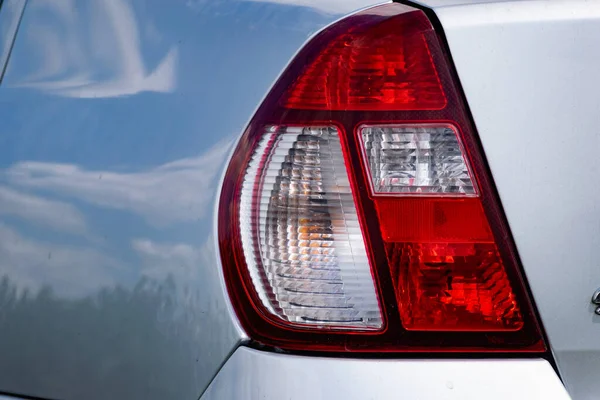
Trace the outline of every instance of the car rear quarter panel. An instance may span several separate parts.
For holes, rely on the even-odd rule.
[[[265,93],[292,56],[310,35],[342,15],[372,3],[368,0],[349,2],[199,0],[134,0],[28,0],[0,92],[0,392],[60,399],[197,399],[243,336],[232,316],[220,277],[220,262],[214,241],[214,211],[221,175],[232,146]],[[2,55],[14,32],[2,26]],[[24,1],[6,0],[0,14],[5,17],[10,5],[22,6]]]
[[[506,214],[538,309],[564,382],[574,399],[596,399],[600,390],[597,367],[600,360],[600,319],[589,300],[600,284],[600,266],[598,259],[600,244],[600,214],[597,209],[600,190],[598,183],[600,136],[598,132],[600,124],[600,79],[600,2],[571,1],[533,1],[448,7],[441,5],[434,9],[441,22]]]

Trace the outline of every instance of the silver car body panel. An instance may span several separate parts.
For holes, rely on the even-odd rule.
[[[374,0],[171,0],[166,8],[163,0],[28,0],[22,20],[23,0],[5,0],[0,11],[0,67],[10,58],[0,92],[0,392],[59,399],[197,399],[224,364],[203,399],[239,398],[248,393],[274,399],[347,394],[349,398],[365,398],[368,384],[374,397],[387,398],[400,392],[420,398],[496,398],[508,394],[562,400],[565,395],[553,369],[543,360],[438,361],[358,360],[275,355],[239,347],[246,338],[235,317],[224,288],[216,239],[216,202],[226,163],[243,128],[283,68],[311,35],[344,15],[382,1]],[[553,351],[567,387],[576,400],[595,398],[600,386],[596,367],[600,358],[600,323],[588,300],[600,283],[595,254],[600,245],[600,218],[595,205],[600,189],[594,184],[600,164],[597,154],[600,53],[600,3],[578,1],[424,0],[440,19]],[[490,391],[468,375],[492,385]],[[511,381],[519,392],[500,386]]]
[[[600,388],[597,368],[600,362],[600,316],[594,314],[591,296],[600,285],[600,215],[597,204],[600,194],[598,182],[600,138],[600,78],[600,2],[569,0],[552,2],[538,1],[442,7],[435,10],[443,26],[457,71],[464,90],[538,309],[564,382],[575,400],[597,399]]]
[[[431,9],[438,10],[444,8],[459,6],[469,6],[479,4],[500,3],[504,2],[517,1],[531,1],[529,0],[418,0],[414,1],[411,1],[415,4]]]
[[[222,282],[220,259],[215,242],[215,211],[222,173],[234,143],[281,70],[311,35],[347,13],[382,1],[320,2],[285,1],[189,0],[160,0],[28,0],[0,91],[0,355],[0,392],[59,399],[197,399],[245,335],[238,326]],[[14,20],[11,5],[24,2],[4,0],[0,21]],[[0,27],[2,50],[13,36],[4,25]]]
[[[2,12],[0,12],[0,83],[6,69],[7,64],[16,36],[21,19],[25,8],[26,0],[4,0],[0,2],[2,5]]]
[[[551,366],[544,360],[365,360],[294,356],[269,353],[241,347],[232,355],[200,400],[261,400],[346,399],[350,400],[377,399],[383,400],[402,399],[495,400],[513,399],[518,400],[542,399],[547,400],[568,400],[569,396]]]

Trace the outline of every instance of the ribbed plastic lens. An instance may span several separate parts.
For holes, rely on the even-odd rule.
[[[421,30],[415,22],[404,24],[400,21],[387,21],[365,32],[361,26],[351,27],[350,31],[333,39],[312,63],[306,66],[302,74],[289,91],[285,104],[287,108],[325,110],[441,110],[446,104],[446,97],[433,62],[428,43],[424,35],[425,29]]]
[[[253,283],[263,304],[271,314],[291,322],[326,327],[345,327],[355,329],[376,329],[383,325],[370,268],[346,170],[337,129],[329,126],[299,127],[270,126],[266,128],[246,171],[240,198],[240,225],[243,250]]]
[[[456,129],[450,124],[403,124],[399,125],[361,125],[359,131],[365,163],[375,197],[374,203],[393,281],[400,304],[400,314],[403,325],[407,330],[470,331],[507,331],[520,329],[523,325],[522,314],[486,217],[474,183],[470,176],[468,162],[459,142]]]
[[[419,193],[423,194],[438,193],[473,195],[476,191],[464,159],[455,129],[449,125],[400,125],[396,126],[360,126],[359,131],[362,139],[372,187],[374,193]]]
[[[519,330],[523,325],[522,315],[509,280],[494,243],[386,243],[387,254],[401,304],[401,316],[403,324],[408,330]]]

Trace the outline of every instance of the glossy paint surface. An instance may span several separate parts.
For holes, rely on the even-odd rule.
[[[373,399],[390,400],[394,399],[501,400],[509,399],[522,400],[570,400],[568,395],[554,371],[547,361],[538,359],[520,360],[359,360],[294,356],[268,353],[241,347],[228,360],[200,400],[264,400],[341,399],[354,400]]]
[[[155,0],[28,0],[0,92],[0,392],[60,399],[197,399],[244,335],[233,317],[221,279],[220,260],[215,242],[214,212],[224,166],[241,131],[281,70],[310,35],[343,15],[376,2],[371,0],[337,1],[255,1]],[[9,30],[1,29],[1,44],[11,39]],[[5,0],[0,16],[7,16],[9,0]]]
[[[2,7],[2,11],[0,14],[0,83],[7,67],[7,62],[12,49],[21,18],[23,14],[26,2],[26,0],[4,0],[0,2],[0,7]]]
[[[562,1],[534,1],[437,8],[436,12],[444,28],[452,55],[469,104],[538,309],[565,385],[575,400],[597,399],[600,392],[598,369],[600,362],[600,317],[594,313],[595,306],[591,302],[592,295],[600,286],[600,225],[598,172],[600,168],[599,147],[600,71],[600,3],[575,0]]]

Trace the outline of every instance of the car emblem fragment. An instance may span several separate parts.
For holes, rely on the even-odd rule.
[[[591,300],[592,303],[597,306],[595,309],[595,314],[600,315],[600,288],[594,292],[594,293]]]

